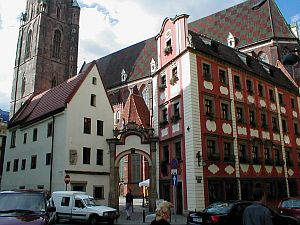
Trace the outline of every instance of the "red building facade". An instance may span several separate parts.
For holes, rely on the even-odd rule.
[[[187,30],[187,15],[181,15],[173,19],[167,18],[163,23],[161,31],[157,36],[158,56],[158,70],[154,76],[153,82],[154,100],[154,127],[160,140],[159,149],[159,192],[161,198],[182,203],[177,205],[178,213],[188,210],[201,209],[206,205],[218,200],[245,199],[251,199],[252,190],[256,187],[261,187],[265,189],[270,203],[274,203],[284,196],[298,196],[299,178],[300,147],[299,136],[299,101],[298,86],[285,69],[281,70],[274,66],[270,65],[206,37]],[[172,162],[175,158],[178,162],[177,172],[178,182],[176,196],[171,188]],[[278,61],[278,67],[282,64]]]

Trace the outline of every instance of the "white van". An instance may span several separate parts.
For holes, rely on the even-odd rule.
[[[113,208],[96,204],[93,197],[84,192],[72,191],[57,191],[52,193],[51,201],[53,202],[56,208],[56,223],[60,219],[67,219],[75,221],[75,220],[88,221],[90,225],[94,225],[100,222],[107,222],[112,225],[119,216],[119,214],[117,210]]]

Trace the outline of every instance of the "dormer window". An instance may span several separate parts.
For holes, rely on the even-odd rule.
[[[229,34],[227,40],[228,46],[234,48],[236,47],[236,38],[232,35],[233,34],[229,32]]]
[[[269,60],[267,54],[265,52],[261,52],[258,56],[258,59],[261,60],[261,61],[269,64]]]
[[[171,53],[172,51],[172,45],[171,38],[166,41],[166,46],[164,50],[165,55],[167,55]]]
[[[151,70],[151,74],[153,74],[156,70],[156,63],[154,59],[152,58],[150,65]]]
[[[128,75],[127,74],[124,69],[123,69],[121,73],[121,81],[124,82],[126,81]]]

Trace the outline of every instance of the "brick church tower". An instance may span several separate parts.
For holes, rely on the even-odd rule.
[[[11,97],[10,114],[10,119],[27,99],[31,97],[61,83],[70,77],[76,75],[77,71],[78,45],[80,8],[76,0],[27,0],[26,6],[26,10],[22,15],[20,19],[20,25],[13,80]]]

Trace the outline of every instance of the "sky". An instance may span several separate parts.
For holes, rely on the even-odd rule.
[[[190,22],[245,1],[246,0],[142,0],[77,0],[81,8],[80,22],[78,66],[79,69],[84,61],[89,62],[131,45],[152,37],[159,33],[163,20],[167,17],[174,18],[175,15],[186,14],[190,15],[188,22]],[[0,0],[0,100],[0,109],[8,111],[9,109],[15,57],[19,26],[19,20],[21,13],[25,11],[26,0]],[[298,21],[300,27],[300,0],[275,0],[284,17],[288,23]]]

